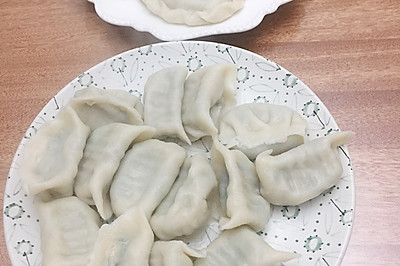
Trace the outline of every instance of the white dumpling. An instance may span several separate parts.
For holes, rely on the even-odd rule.
[[[170,23],[179,24],[184,24],[192,26],[211,24],[220,22],[232,16],[234,13],[243,8],[244,0],[209,0],[199,1],[191,0],[187,1],[177,0],[141,0],[151,12]]]
[[[107,90],[94,87],[89,87],[84,89],[76,91],[74,97],[70,100],[69,104],[77,113],[83,122],[93,130],[99,127],[110,123],[117,122],[135,125],[139,125],[143,124],[142,113],[143,115],[143,106],[138,97],[123,90]]]
[[[111,123],[96,129],[91,133],[87,141],[82,158],[79,164],[77,175],[75,179],[74,190],[78,197],[90,205],[96,205],[98,211],[103,219],[106,220],[112,216],[111,201],[110,203],[109,190],[113,177],[119,166],[121,160],[130,146],[135,143],[151,138],[155,132],[154,128],[146,126],[138,126],[120,123]]]
[[[221,154],[224,160],[227,175],[228,183],[226,194],[226,213],[227,217],[221,217],[220,222],[220,229],[222,230],[231,229],[243,225],[247,225],[256,231],[262,230],[268,222],[271,215],[271,207],[269,202],[262,197],[259,190],[260,186],[259,180],[257,176],[255,165],[242,152],[235,150],[230,150],[225,147],[216,139],[214,142],[215,147]],[[220,177],[220,179],[226,179],[226,177]]]
[[[205,250],[195,250],[191,248],[182,241],[175,240],[173,241],[158,241],[154,242],[150,255],[150,266],[193,266],[193,259],[198,258],[205,258],[206,254]]]
[[[234,95],[237,71],[236,65],[227,63],[220,63],[202,68],[189,75],[185,82],[185,89],[182,104],[182,120],[184,128],[191,141],[194,141],[205,136],[212,136],[218,133],[217,128],[220,116],[236,105],[236,100]]]
[[[210,157],[212,168],[215,174],[218,183],[218,187],[213,194],[213,198],[212,198],[215,209],[216,214],[216,218],[219,220],[222,216],[226,216],[226,210],[227,190],[229,183],[229,175],[226,168],[224,157],[220,151],[220,146],[218,149],[215,144],[211,146]]]
[[[245,226],[241,226],[237,228],[222,231],[221,235],[213,241],[211,242],[206,251],[207,253],[206,258],[195,259],[194,266],[226,266],[224,265],[235,266],[254,265],[271,266],[294,259],[299,256],[295,253],[280,251],[274,249],[252,230]]]
[[[145,85],[143,98],[144,102],[144,123],[155,128],[156,128],[155,137],[162,139],[168,137],[175,138],[177,137],[190,145],[190,141],[185,132],[182,124],[181,113],[182,99],[184,91],[184,85],[188,72],[187,68],[184,66],[175,66],[160,70],[149,77]]]
[[[336,184],[339,180],[343,172],[341,161],[337,147],[347,143],[355,133],[346,131],[348,132],[333,132],[326,136],[315,139],[286,152],[276,156],[271,156],[268,151],[261,153],[256,159],[256,168],[261,184],[261,192],[264,197],[273,204],[278,205],[298,205],[321,194],[322,192]]]
[[[100,228],[93,252],[90,257],[90,262],[87,266],[145,266],[149,265],[149,259],[154,240],[154,236],[145,214],[141,208],[132,208],[127,211],[116,219],[110,224],[105,224]]]
[[[245,153],[252,160],[261,152],[267,150],[272,150],[274,156],[304,143],[304,139],[307,122],[294,110],[285,106],[266,103],[248,103],[237,106],[229,111],[221,118],[219,140],[229,148],[233,148],[238,149]]]
[[[42,266],[85,266],[88,264],[90,255],[93,250],[101,223],[99,215],[85,203],[76,197],[72,196],[58,199],[48,202],[35,201],[35,203],[39,218],[40,224],[41,245],[42,257]]]
[[[197,154],[186,159],[182,167],[179,175],[168,194],[158,206],[150,220],[150,223],[156,236],[162,240],[169,240],[180,236],[192,234],[206,223],[210,214],[207,199],[211,191],[216,187],[217,183],[216,178],[208,159],[205,154]]]
[[[141,206],[149,219],[155,209],[167,194],[179,173],[180,168],[186,157],[186,153],[185,149],[174,143],[169,143],[154,139],[150,139],[133,145],[122,160],[119,168],[114,177],[110,190],[111,203],[113,211],[118,216],[128,209],[134,206]]]
[[[82,157],[87,137],[91,131],[87,126],[83,124],[73,109],[69,107],[64,107],[57,115],[55,119],[44,124],[30,140],[27,144],[24,153],[24,160],[19,173],[21,179],[25,190],[31,195],[39,194],[43,200],[49,200],[55,198],[69,196],[73,195],[73,183],[78,170],[78,164]]]

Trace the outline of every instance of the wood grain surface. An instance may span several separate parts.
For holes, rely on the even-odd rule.
[[[356,197],[355,219],[351,238],[342,265],[400,265],[400,143],[399,138],[400,120],[400,4],[398,0],[296,0],[282,6],[274,13],[265,17],[261,24],[253,30],[241,33],[205,37],[198,39],[225,43],[250,50],[278,63],[296,75],[316,93],[330,111],[342,130],[354,130],[357,135],[348,146],[352,160],[355,177]],[[114,26],[102,21],[96,14],[92,4],[84,0],[37,0],[8,1],[0,0],[0,203],[2,207],[6,181],[11,162],[20,140],[31,122],[47,102],[63,87],[78,75],[101,61],[126,50],[161,41],[147,33],[139,32],[131,28]],[[0,265],[10,265],[4,235],[0,234]]]

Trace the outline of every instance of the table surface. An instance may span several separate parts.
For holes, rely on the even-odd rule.
[[[198,39],[225,43],[252,51],[279,63],[298,77],[314,91],[329,109],[341,129],[355,131],[357,135],[348,146],[352,160],[355,177],[356,197],[355,219],[351,238],[342,265],[399,265],[400,261],[400,142],[398,137],[400,126],[400,7],[398,0],[318,0],[295,0],[282,6],[273,14],[266,16],[259,26],[247,32],[205,37]],[[47,102],[66,84],[93,65],[121,52],[144,45],[161,42],[150,34],[108,24],[97,16],[91,3],[84,0],[38,1],[0,1],[0,150],[0,204],[3,205],[4,190],[11,161],[22,137],[31,122]],[[4,236],[0,234],[0,265],[11,265],[8,256]]]

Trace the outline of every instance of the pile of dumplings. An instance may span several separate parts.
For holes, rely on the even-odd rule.
[[[353,136],[353,132],[335,132],[308,142],[305,137],[307,123],[297,112],[287,107],[265,103],[250,103],[237,105],[235,97],[237,68],[234,64],[223,63],[204,67],[190,74],[185,66],[174,66],[160,70],[149,77],[144,87],[143,102],[137,97],[123,90],[107,90],[90,87],[77,91],[72,99],[58,113],[55,119],[44,124],[27,144],[20,173],[24,188],[30,195],[35,195],[35,206],[39,213],[41,235],[42,265],[149,265],[153,266],[254,265],[272,265],[297,258],[298,253],[275,250],[256,233],[265,227],[271,215],[271,204],[287,206],[300,204],[315,197],[338,182],[343,171],[337,147],[346,143]],[[220,235],[207,246],[198,250],[188,246],[187,240],[199,234],[215,221],[219,224]],[[209,144],[210,149],[189,152],[191,146],[200,142]]]

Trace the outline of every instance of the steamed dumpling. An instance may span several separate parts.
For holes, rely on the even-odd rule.
[[[78,170],[78,165],[83,155],[86,140],[90,132],[89,128],[83,124],[74,110],[68,106],[60,110],[55,119],[42,126],[26,145],[23,163],[19,173],[25,189],[30,195],[34,195],[39,194],[42,199],[47,201],[54,198],[72,196],[74,179]]]
[[[243,225],[247,225],[256,231],[262,230],[268,222],[271,215],[271,207],[269,202],[262,197],[259,190],[260,184],[256,171],[255,165],[241,152],[236,150],[230,150],[225,147],[216,139],[214,143],[216,151],[217,151],[222,155],[226,170],[227,177],[221,177],[218,179],[222,180],[227,179],[228,182],[226,194],[227,198],[222,202],[226,202],[226,212],[227,218],[223,216],[220,220],[220,226],[221,230],[231,229]],[[223,171],[221,174],[225,174]],[[223,196],[225,193],[221,193]]]
[[[187,68],[184,66],[175,66],[173,67],[165,68],[151,75],[148,79],[145,85],[143,98],[144,102],[144,123],[155,128],[156,130],[155,137],[162,139],[167,137],[174,138],[178,138],[190,145],[190,141],[185,132],[182,124],[181,113],[182,99],[184,91],[184,85],[188,72]]]
[[[90,262],[88,266],[149,266],[149,258],[154,239],[153,233],[143,210],[137,207],[130,209],[120,216],[110,224],[105,224],[100,228],[98,236],[95,243],[94,250],[90,257]]]
[[[260,154],[256,159],[256,168],[261,184],[261,193],[271,203],[277,205],[298,205],[321,194],[322,192],[336,184],[339,180],[343,172],[341,161],[337,147],[347,143],[355,133],[347,131],[348,132],[333,132],[326,136],[315,139],[286,152],[276,156],[271,156],[269,151]]]
[[[192,234],[206,223],[210,214],[207,199],[211,191],[216,187],[217,183],[215,175],[205,154],[197,154],[191,157],[188,157],[182,167],[179,175],[173,186],[168,194],[157,208],[151,218],[150,223],[156,236],[162,240],[168,240],[180,236]]]
[[[109,190],[113,177],[119,166],[121,160],[130,146],[135,143],[151,138],[155,132],[154,128],[146,126],[138,126],[120,123],[113,123],[99,127],[92,132],[88,138],[86,146],[84,150],[83,157],[79,164],[78,171],[75,181],[74,190],[78,197],[90,205],[96,205],[98,211],[103,219],[106,220],[112,216],[111,201],[110,203]]]
[[[219,140],[229,148],[233,148],[243,151],[251,160],[255,159],[258,154],[266,150],[272,150],[273,155],[279,154],[304,143],[304,139],[307,122],[296,111],[284,106],[265,103],[248,103],[237,106],[229,111],[221,118]]]
[[[101,222],[99,215],[85,203],[76,197],[72,196],[58,199],[48,202],[35,201],[38,212],[40,223],[41,244],[42,258],[42,266],[85,266],[88,264],[90,255],[93,251]]]
[[[123,90],[106,90],[93,87],[89,87],[78,91],[77,91],[72,99],[70,100],[69,105],[76,111],[83,123],[89,126],[91,130],[93,130],[99,127],[110,123],[117,122],[135,125],[139,125],[143,124],[143,106],[139,98]]]
[[[141,0],[151,12],[170,23],[179,24],[184,24],[192,26],[211,24],[220,22],[232,16],[234,13],[243,8],[244,0],[205,0],[201,1],[189,0],[185,1],[179,0]]]
[[[227,265],[232,266],[255,265],[272,266],[278,263],[285,262],[298,257],[298,254],[275,250],[253,231],[246,226],[241,226],[237,228],[223,231],[219,237],[210,243],[206,250],[207,254],[205,258],[200,258],[195,261],[193,266],[222,266]]]
[[[185,149],[174,143],[169,143],[154,139],[150,139],[133,145],[122,160],[119,168],[114,177],[110,190],[111,203],[113,211],[118,216],[122,214],[131,207],[137,206],[143,208],[147,218],[149,219],[152,213],[169,191],[172,185],[179,173],[180,168],[186,157],[186,153]]]
[[[150,266],[193,266],[193,259],[198,258],[205,258],[206,254],[205,250],[195,250],[191,248],[183,242],[178,240],[172,241],[158,241],[154,242],[151,252],[150,257]]]
[[[221,63],[202,68],[189,75],[185,82],[185,90],[182,105],[182,120],[184,128],[191,141],[197,140],[205,136],[212,136],[218,133],[218,125],[220,116],[232,108],[236,105],[236,101],[234,93],[235,88],[237,67],[233,64]]]

